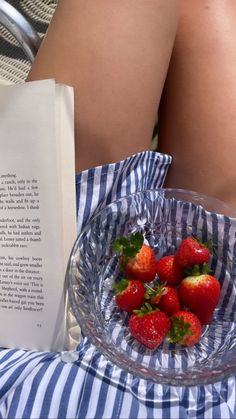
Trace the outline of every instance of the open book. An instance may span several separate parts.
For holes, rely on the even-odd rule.
[[[68,258],[76,236],[75,174],[74,161],[74,129],[73,106],[73,88],[63,85],[57,85],[53,79],[0,87],[0,140],[1,144],[0,161],[0,346],[36,350],[54,350],[59,351],[65,349],[65,274]]]

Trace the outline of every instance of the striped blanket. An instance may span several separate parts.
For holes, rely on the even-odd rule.
[[[228,379],[204,386],[183,387],[171,387],[167,385],[155,384],[128,373],[109,362],[89,340],[85,337],[78,346],[75,355],[74,362],[67,362],[66,354],[54,353],[42,353],[3,348],[0,352],[0,418],[55,418],[108,419],[112,418],[127,419],[145,419],[158,418],[177,419],[198,418],[227,419],[236,417],[236,382],[234,376]],[[120,197],[136,191],[161,187],[171,160],[169,156],[150,151],[137,154],[123,161],[108,165],[95,168],[80,173],[76,176],[78,232],[98,207],[100,208]]]

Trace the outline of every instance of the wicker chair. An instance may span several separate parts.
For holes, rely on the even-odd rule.
[[[15,83],[24,81],[40,45],[42,39],[47,29],[49,23],[55,10],[57,0],[0,0],[0,83]]]

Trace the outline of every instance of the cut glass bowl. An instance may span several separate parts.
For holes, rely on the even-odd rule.
[[[189,191],[165,189],[142,191],[122,198],[107,206],[94,215],[78,237],[72,250],[67,271],[67,279],[69,299],[75,317],[83,332],[105,357],[121,368],[139,377],[163,384],[186,386],[213,383],[236,373],[236,212],[217,200]],[[119,258],[112,250],[112,241],[121,236],[127,236],[138,231],[143,234],[146,242],[154,249],[157,258],[169,254],[174,254],[183,238],[193,235],[203,241],[211,239],[213,244],[213,252],[210,262],[212,273],[219,279],[221,286],[221,297],[210,325],[204,326],[200,342],[189,348],[169,343],[167,338],[157,350],[149,350],[133,339],[127,327],[128,314],[120,311],[114,300],[113,283],[120,278],[120,269]]]

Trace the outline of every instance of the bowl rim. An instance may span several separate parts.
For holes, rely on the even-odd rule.
[[[215,197],[192,190],[188,190],[179,188],[162,188],[160,189],[170,194],[174,192],[175,193],[185,194],[192,198],[193,199],[203,199],[207,201],[211,201],[211,203],[216,205],[220,210],[221,211],[216,213],[220,215],[224,209],[224,213],[222,214],[231,218],[236,218],[236,209],[233,208],[223,201]],[[204,207],[207,211],[211,212],[215,212],[217,211],[212,211]],[[197,203],[196,203],[196,205],[202,205]],[[154,189],[149,189],[152,190]]]

